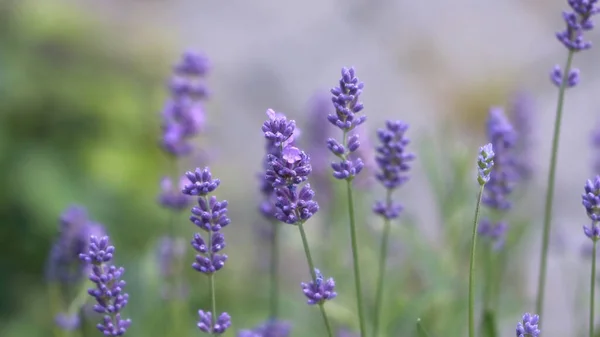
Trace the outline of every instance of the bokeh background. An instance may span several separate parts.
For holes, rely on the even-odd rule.
[[[171,169],[159,146],[160,110],[167,95],[165,82],[183,50],[204,51],[214,66],[207,80],[213,94],[207,106],[207,129],[197,140],[202,156],[222,182],[219,197],[229,200],[232,223],[227,229],[229,263],[218,276],[218,307],[232,313],[234,324],[230,332],[255,325],[266,318],[268,285],[262,245],[255,225],[260,222],[256,173],[260,171],[264,144],[260,129],[267,107],[284,112],[304,126],[310,122],[310,99],[337,84],[340,67],[354,65],[365,86],[363,97],[371,139],[386,118],[401,119],[411,124],[410,136],[417,156],[411,180],[398,195],[407,212],[394,231],[393,276],[387,287],[391,298],[384,317],[388,336],[406,336],[413,332],[416,317],[427,319],[431,332],[452,336],[464,333],[466,318],[466,256],[461,249],[468,240],[474,197],[473,164],[477,146],[485,141],[485,119],[490,105],[508,106],[512,94],[523,91],[533,100],[533,177],[520,192],[514,218],[520,225],[509,246],[507,280],[500,325],[505,333],[511,333],[522,312],[534,310],[543,202],[557,89],[549,83],[548,72],[555,63],[563,63],[567,53],[553,36],[563,26],[560,12],[567,6],[565,1],[520,0],[504,1],[461,0],[457,1],[328,0],[324,1],[62,0],[2,0],[0,6],[0,336],[47,336],[55,327],[44,274],[49,249],[57,234],[59,214],[71,203],[86,205],[93,219],[106,225],[118,250],[118,262],[126,267],[131,300],[126,312],[133,320],[131,336],[165,336],[174,317],[165,311],[156,275],[155,246],[166,230],[167,212],[156,205],[159,178]],[[587,261],[580,252],[585,241],[580,226],[587,221],[579,200],[584,181],[594,174],[591,163],[600,150],[590,147],[590,132],[597,126],[600,101],[599,52],[594,49],[576,56],[575,63],[582,71],[582,85],[568,92],[560,150],[546,306],[544,336],[574,335],[585,324]],[[320,335],[318,310],[306,306],[297,284],[308,277],[298,232],[286,227],[285,238],[282,317],[295,323],[294,336]],[[379,222],[368,214],[369,205],[382,191],[376,188],[361,192],[362,242],[367,286],[373,286]],[[337,276],[341,296],[329,305],[336,326],[355,328],[354,303],[347,262],[349,250],[342,245]],[[195,311],[207,305],[205,277],[189,272],[190,296],[180,314],[187,336],[201,333],[194,328]],[[316,246],[327,244],[319,241],[321,228],[334,225],[324,214],[307,225]],[[344,205],[333,202],[330,206],[340,237],[346,237]],[[178,223],[180,235],[190,238],[194,227],[182,217]],[[97,334],[90,321],[88,335]],[[588,36],[598,42],[597,31]]]

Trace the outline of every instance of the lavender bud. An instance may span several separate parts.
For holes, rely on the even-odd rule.
[[[541,331],[538,328],[539,316],[527,313],[522,316],[522,321],[518,322],[516,329],[516,337],[525,337],[527,336],[532,337],[538,337]]]
[[[304,294],[308,299],[307,304],[312,305],[321,304],[327,300],[331,300],[337,296],[337,293],[335,291],[335,283],[332,277],[325,281],[322,275],[318,269],[315,269],[315,280],[308,283],[300,283]]]
[[[202,310],[198,311],[199,316],[199,320],[197,324],[198,328],[202,331],[206,333],[217,335],[223,334],[231,324],[231,317],[225,312],[220,315],[217,320],[214,326],[212,324],[212,312],[205,312]]]
[[[477,164],[478,164],[478,181],[481,186],[485,185],[490,179],[490,173],[494,164],[493,160],[494,156],[493,148],[491,143],[489,143],[480,148],[480,151]]]
[[[210,172],[207,166],[201,171],[198,167],[193,173],[189,171],[185,173],[190,183],[185,185],[183,189],[182,188],[182,193],[189,195],[196,196],[205,196],[209,193],[213,192],[220,184],[220,179],[215,179],[213,180]]]
[[[600,176],[596,176],[594,180],[588,180],[584,188],[585,193],[582,196],[582,204],[585,208],[588,216],[594,223],[600,220]]]

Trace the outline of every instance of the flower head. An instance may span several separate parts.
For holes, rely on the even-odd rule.
[[[193,196],[205,196],[214,191],[218,187],[220,183],[220,179],[212,179],[212,176],[208,167],[203,168],[205,169],[196,168],[194,172],[189,171],[185,173],[185,174],[189,181],[182,189],[182,193]]]
[[[381,143],[376,149],[377,154],[375,159],[379,169],[376,175],[377,180],[390,192],[401,186],[409,179],[406,173],[410,168],[410,162],[414,160],[415,155],[406,151],[406,147],[410,141],[405,135],[408,125],[400,121],[387,121],[385,129],[378,129],[378,137]],[[392,219],[398,217],[402,209],[401,205],[393,202],[390,197],[389,200],[376,202],[373,208],[374,212],[388,219]]]
[[[304,294],[308,299],[307,304],[312,305],[319,304],[332,299],[338,295],[335,291],[335,283],[333,277],[326,280],[318,269],[315,269],[315,280],[308,283],[300,283]]]
[[[165,207],[170,209],[177,210],[182,210],[186,208],[190,205],[193,200],[189,195],[184,194],[181,192],[185,187],[187,180],[187,176],[182,176],[179,181],[178,187],[174,187],[171,178],[167,177],[162,177],[160,184],[161,191],[158,198],[160,204]]]
[[[198,312],[199,316],[199,320],[196,326],[203,332],[215,335],[219,335],[224,333],[231,324],[231,318],[229,314],[224,312],[220,314],[213,327],[212,320],[212,313],[199,310]]]
[[[539,316],[527,313],[522,316],[522,321],[518,322],[516,329],[516,337],[525,337],[527,336],[532,337],[538,337],[541,331],[538,328]]]
[[[600,220],[600,176],[596,176],[593,180],[587,180],[586,184],[584,187],[584,192],[582,195],[582,204],[585,208],[588,216],[594,223]]]
[[[511,202],[507,199],[514,187],[517,177],[515,166],[514,150],[516,139],[516,134],[501,108],[494,107],[490,110],[487,125],[487,133],[494,153],[493,164],[488,181],[485,186],[482,202],[489,207],[494,209],[505,210],[511,207]],[[486,176],[482,176],[479,180],[480,184],[485,181]]]
[[[360,173],[364,166],[362,158],[352,154],[356,152],[360,146],[359,133],[347,134],[358,126],[366,121],[366,116],[359,116],[358,113],[363,110],[363,104],[358,100],[364,86],[355,75],[355,68],[342,68],[342,77],[339,82],[339,86],[331,89],[333,105],[337,113],[328,115],[328,121],[345,132],[341,143],[333,138],[329,138],[327,142],[327,148],[340,160],[331,164],[333,171],[333,175],[336,179],[345,180],[351,180]]]
[[[94,311],[105,315],[102,322],[97,325],[97,328],[107,336],[120,336],[124,334],[131,323],[130,319],[121,319],[121,310],[127,305],[129,296],[123,291],[126,284],[121,278],[124,273],[124,268],[115,266],[111,264],[115,250],[114,246],[110,245],[108,236],[100,237],[90,236],[89,252],[80,254],[80,259],[92,265],[92,271],[88,278],[97,286],[88,290],[88,293],[95,298],[97,303],[94,306]]]
[[[490,179],[490,175],[492,168],[494,164],[493,157],[494,159],[494,153],[493,148],[491,143],[489,143],[480,148],[479,155],[477,163],[478,167],[478,181],[481,186],[485,185]]]

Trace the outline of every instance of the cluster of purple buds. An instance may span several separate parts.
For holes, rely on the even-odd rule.
[[[590,226],[583,226],[584,234],[593,241],[600,239],[600,226],[597,224],[600,220],[600,176],[596,176],[593,180],[588,180],[584,188],[584,192],[582,195],[582,204],[585,208],[588,216],[592,222]]]
[[[335,291],[335,282],[333,278],[330,278],[326,280],[318,269],[315,269],[315,280],[308,283],[300,283],[304,294],[307,298],[307,304],[312,305],[321,304],[328,300],[334,299],[337,295]]]
[[[518,322],[516,329],[516,337],[538,337],[541,331],[538,327],[539,319],[539,315],[533,315],[529,313],[525,313],[522,318],[522,321]]]
[[[84,207],[76,205],[72,205],[63,212],[60,217],[60,233],[58,238],[51,250],[46,272],[49,281],[58,282],[66,285],[76,283],[82,280],[89,271],[89,266],[83,263],[79,259],[79,254],[87,252],[89,248],[89,237],[92,235],[101,236],[105,234],[105,230],[103,226],[90,220],[87,211]]]
[[[193,248],[199,253],[192,267],[203,274],[211,274],[221,269],[224,265],[227,259],[227,255],[223,254],[218,254],[225,246],[225,239],[220,230],[229,224],[230,220],[227,215],[227,201],[218,201],[215,196],[209,196],[220,184],[219,179],[212,179],[211,170],[207,167],[202,170],[198,168],[193,172],[185,172],[190,182],[181,190],[184,194],[192,196],[198,196],[198,206],[193,207],[191,211],[192,215],[189,220],[208,234],[209,241],[208,245],[200,233],[196,233],[191,243]]]
[[[366,116],[357,114],[363,110],[363,104],[358,101],[364,85],[355,75],[355,68],[342,68],[339,86],[331,89],[333,105],[335,109],[335,114],[328,114],[328,121],[340,129],[344,132],[342,143],[332,138],[328,138],[327,145],[329,150],[341,160],[332,164],[333,172],[333,176],[338,179],[351,180],[363,169],[364,163],[362,159],[355,156],[350,156],[360,147],[359,136],[356,132],[348,137],[348,132],[352,131],[358,126],[366,121]]]
[[[270,320],[250,330],[240,330],[237,335],[237,337],[287,337],[290,335],[292,327],[290,323],[285,321]]]
[[[186,52],[180,61],[174,68],[174,73],[169,83],[169,87],[171,95],[170,99],[165,103],[162,114],[163,120],[162,127],[163,131],[162,144],[163,148],[169,153],[175,156],[184,156],[192,153],[193,147],[190,143],[190,139],[198,134],[203,127],[205,116],[203,101],[208,95],[208,91],[203,81],[206,74],[208,73],[210,66],[208,59],[202,54],[191,52]]]
[[[487,125],[487,134],[493,150],[494,155],[493,160],[493,166],[490,172],[489,181],[485,182],[485,187],[482,202],[487,206],[494,209],[503,210],[509,209],[512,205],[508,198],[513,189],[518,177],[516,169],[516,161],[514,151],[517,136],[512,126],[505,115],[503,109],[496,107],[490,109]],[[482,185],[482,179],[478,180]]]
[[[213,326],[212,321],[212,313],[199,310],[198,312],[199,316],[199,320],[197,324],[198,328],[202,331],[206,333],[217,335],[222,334],[230,327],[231,323],[231,318],[229,314],[225,312],[220,315]]]
[[[480,148],[477,164],[478,168],[478,174],[477,179],[480,186],[482,186],[489,182],[490,178],[490,174],[492,169],[494,165],[494,161],[493,160],[495,155],[492,144],[489,143]]]
[[[599,0],[567,0],[572,10],[571,12],[564,11],[563,16],[566,26],[565,30],[556,33],[557,39],[571,52],[577,52],[591,48],[591,42],[584,39],[584,32],[592,30],[594,25],[591,19],[593,15],[600,13],[600,9],[597,5]],[[562,86],[564,78],[564,74],[559,65],[556,65],[551,73],[551,81],[558,87]],[[566,82],[566,87],[573,87],[577,85],[579,81],[579,69],[571,69],[567,77]]]
[[[89,241],[89,252],[80,254],[80,260],[92,265],[92,271],[89,276],[90,280],[97,286],[88,290],[88,292],[97,302],[94,306],[94,311],[105,315],[102,322],[96,326],[104,335],[111,336],[120,336],[124,334],[131,323],[131,319],[122,319],[120,311],[128,304],[128,294],[123,289],[127,283],[121,279],[124,272],[124,268],[115,266],[111,264],[115,248],[109,244],[109,236],[100,237],[90,236]]]
[[[267,114],[269,118],[263,125],[262,130],[267,140],[273,142],[274,146],[279,150],[267,155],[268,167],[265,173],[265,181],[273,187],[275,198],[273,216],[280,221],[289,224],[298,224],[307,220],[319,210],[318,203],[314,200],[314,192],[308,183],[301,186],[307,179],[312,170],[309,157],[306,153],[293,145],[293,137],[295,129],[295,121],[289,120],[283,115],[275,113],[268,109]]]
[[[409,126],[401,121],[386,121],[386,128],[378,129],[378,138],[381,143],[376,149],[376,160],[379,170],[376,174],[377,179],[390,193],[397,188],[401,186],[409,179],[406,173],[410,168],[410,162],[415,159],[415,155],[406,151],[406,147],[410,141],[405,135]],[[377,201],[372,210],[386,219],[393,219],[398,217],[403,207],[399,203],[395,203],[389,198],[385,201]]]

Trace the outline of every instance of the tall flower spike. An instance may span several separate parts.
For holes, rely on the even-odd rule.
[[[182,57],[179,63],[174,66],[174,73],[169,82],[169,88],[171,92],[171,97],[165,104],[162,113],[163,120],[162,125],[163,134],[162,145],[165,151],[175,156],[184,156],[190,154],[193,149],[190,139],[197,135],[203,127],[205,122],[205,114],[203,102],[209,94],[204,81],[204,76],[208,73],[210,66],[208,60],[204,55],[188,51]]]
[[[131,323],[131,319],[122,319],[120,311],[127,305],[129,296],[123,291],[126,284],[121,278],[125,270],[121,267],[116,267],[111,264],[115,248],[109,244],[109,237],[105,236],[101,238],[94,236],[90,236],[89,252],[80,254],[80,259],[92,265],[92,271],[89,278],[97,287],[89,289],[88,293],[95,298],[97,303],[93,306],[95,311],[104,315],[103,321],[96,326],[104,335],[111,336],[120,336],[124,334]]]
[[[376,160],[379,170],[376,174],[377,180],[388,190],[392,191],[401,186],[409,179],[406,173],[410,168],[410,162],[414,160],[415,155],[406,151],[406,147],[410,141],[405,135],[409,126],[401,121],[386,121],[386,129],[378,129],[378,138],[381,143],[376,149]],[[390,200],[389,202],[377,201],[372,209],[375,213],[389,219],[393,219],[398,217],[402,209],[401,205]]]
[[[478,166],[478,176],[477,178],[480,185],[486,184],[490,179],[490,175],[492,168],[494,165],[494,153],[492,144],[489,143],[480,148],[480,150],[477,164]]]
[[[516,174],[515,165],[514,148],[516,140],[516,135],[512,127],[501,108],[494,107],[490,109],[487,125],[487,133],[494,152],[494,164],[489,176],[489,180],[485,185],[484,195],[482,201],[488,207],[501,210],[505,210],[511,208],[511,202],[507,199],[513,189],[517,178]]]
[[[329,150],[341,160],[332,164],[333,172],[333,176],[338,179],[345,180],[351,180],[364,168],[364,161],[360,158],[350,158],[352,154],[360,147],[359,136],[356,132],[347,139],[348,133],[366,121],[366,116],[360,116],[357,114],[363,110],[363,104],[358,101],[364,85],[356,76],[354,68],[342,68],[342,76],[339,82],[339,86],[331,89],[333,105],[337,113],[328,115],[328,120],[344,132],[342,143],[332,138],[329,138],[327,144]]]
[[[192,267],[202,273],[208,275],[209,281],[210,296],[212,300],[212,307],[210,311],[199,310],[199,321],[197,325],[200,330],[207,333],[218,335],[223,334],[231,324],[231,318],[228,313],[224,312],[217,318],[214,281],[214,273],[223,268],[228,255],[218,253],[226,247],[225,236],[219,231],[230,223],[227,213],[228,201],[218,201],[216,197],[208,195],[215,191],[221,182],[217,179],[213,179],[210,170],[207,166],[202,170],[198,168],[193,172],[186,172],[189,182],[181,191],[185,194],[198,196],[198,206],[192,208],[190,221],[206,233],[207,240],[199,233],[195,234],[191,242],[192,246],[198,253]]]
[[[600,227],[598,223],[600,219],[600,176],[596,176],[594,180],[588,180],[584,188],[585,193],[582,196],[582,203],[586,210],[588,216],[592,221],[591,225],[588,226],[586,225],[583,226],[584,234],[593,241],[597,241],[600,237]]]
[[[522,321],[518,322],[516,329],[516,337],[538,337],[541,331],[538,328],[539,316],[527,313],[522,316]]]
[[[301,285],[303,292],[307,298],[307,304],[312,305],[320,304],[328,300],[334,299],[337,295],[335,291],[335,283],[333,277],[326,280],[318,269],[315,269],[315,280],[308,283],[301,283]]]

